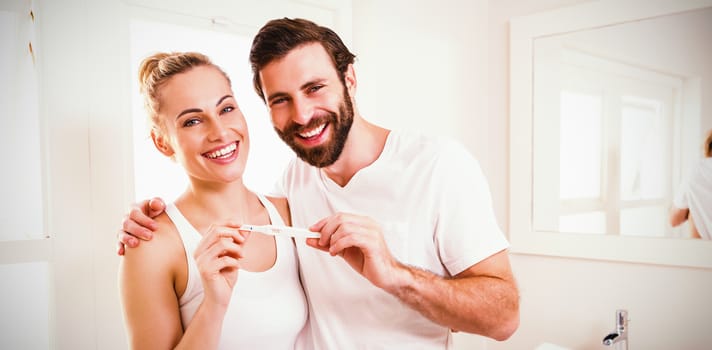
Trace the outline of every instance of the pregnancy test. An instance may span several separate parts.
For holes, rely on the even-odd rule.
[[[308,229],[290,227],[286,226],[268,225],[242,225],[239,229],[241,230],[260,233],[275,236],[288,236],[298,238],[319,238],[321,233],[307,230]]]

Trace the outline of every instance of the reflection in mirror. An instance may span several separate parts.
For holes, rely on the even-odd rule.
[[[687,226],[672,228],[668,220],[668,211],[680,183],[702,155],[702,137],[712,126],[712,8],[698,10],[568,33],[539,37],[534,40],[533,83],[533,230],[540,231],[606,235],[672,237],[690,238]]]

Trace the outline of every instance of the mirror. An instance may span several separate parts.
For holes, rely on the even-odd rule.
[[[684,227],[671,228],[667,212],[681,180],[702,155],[704,135],[712,126],[712,106],[701,103],[712,99],[712,11],[711,7],[631,22],[537,38],[533,42],[533,127],[533,217],[535,230],[577,233],[689,238],[691,231]]]
[[[680,182],[695,161],[702,156],[702,136],[712,125],[712,42],[712,1],[681,1],[677,2],[629,0],[625,1],[599,1],[513,19],[511,25],[510,238],[513,252],[689,266],[712,267],[712,246],[710,242],[690,239],[688,227],[671,228],[668,222],[668,211]]]

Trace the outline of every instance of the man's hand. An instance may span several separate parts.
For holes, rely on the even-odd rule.
[[[396,297],[403,303],[432,321],[449,328],[485,336],[500,341],[505,340],[511,336],[519,325],[519,312],[518,291],[512,274],[506,248],[484,259],[451,277],[444,277],[423,269],[406,265],[396,260],[386,245],[382,231],[378,224],[369,218],[350,214],[338,213],[321,220],[308,229],[322,233],[320,238],[310,238],[306,240],[308,245],[334,255],[339,255],[356,271],[367,279],[375,286]]]
[[[321,232],[321,238],[307,239],[307,244],[313,247],[329,253],[333,256],[339,255],[356,271],[367,279],[375,286],[387,291],[395,287],[398,283],[398,273],[403,271],[400,264],[392,255],[385,242],[380,225],[370,218],[351,214],[338,213],[323,219],[311,226],[309,230]]]
[[[124,218],[122,228],[117,234],[118,241],[117,244],[117,254],[121,256],[124,254],[126,246],[132,248],[138,246],[141,240],[150,240],[152,237],[152,232],[156,229],[157,225],[153,219],[165,210],[165,204],[162,199],[156,197],[152,199],[146,200],[133,204],[129,212]]]

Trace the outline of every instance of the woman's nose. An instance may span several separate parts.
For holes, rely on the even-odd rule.
[[[218,140],[225,139],[228,133],[228,128],[223,121],[219,118],[215,118],[210,122],[209,135],[209,139],[212,141]]]

